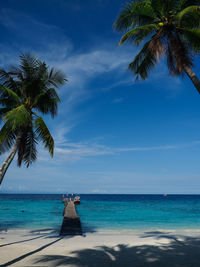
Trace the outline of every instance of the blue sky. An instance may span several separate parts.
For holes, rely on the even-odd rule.
[[[59,193],[68,192],[91,193],[200,193],[200,97],[187,77],[169,77],[166,65],[164,60],[160,62],[147,80],[136,82],[134,77],[127,69],[128,64],[139,49],[131,45],[117,46],[121,35],[113,30],[112,25],[124,1],[116,0],[37,0],[33,2],[22,0],[1,1],[0,14],[0,65],[5,68],[11,64],[18,64],[18,57],[20,53],[31,52],[50,65],[61,69],[68,76],[68,83],[58,91],[63,101],[59,107],[59,114],[53,121],[50,117],[45,118],[54,137],[56,146],[53,160],[40,145],[38,156],[38,161],[28,169],[24,167],[17,168],[14,161],[10,167],[4,180],[1,192],[18,192]],[[196,72],[200,77],[199,60],[195,59]],[[6,155],[1,155],[1,162],[5,159]]]

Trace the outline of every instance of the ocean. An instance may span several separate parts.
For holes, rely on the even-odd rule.
[[[130,230],[177,229],[196,229],[200,228],[200,195],[169,195],[165,197],[162,195],[126,195],[92,194],[81,194],[81,204],[77,206],[77,211],[80,217],[84,232],[94,232],[110,230]],[[59,231],[62,221],[62,215],[64,206],[62,202],[62,195],[56,194],[0,194],[0,230],[19,229],[54,229]]]

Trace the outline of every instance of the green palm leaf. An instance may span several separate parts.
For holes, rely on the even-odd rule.
[[[0,169],[0,185],[11,162],[16,154],[18,154],[18,167],[23,163],[28,167],[37,159],[37,151],[36,147],[38,139],[39,141],[40,139],[53,157],[54,145],[54,141],[43,119],[34,112],[36,110],[44,114],[49,114],[53,117],[57,114],[57,110],[60,99],[56,91],[59,86],[63,85],[66,81],[65,75],[60,71],[53,68],[49,68],[46,63],[41,61],[30,54],[25,54],[20,56],[20,64],[18,67],[12,66],[9,71],[0,69],[0,118],[4,120],[4,124],[0,131],[0,154],[4,153],[11,149],[11,151],[5,162]]]
[[[114,24],[114,28],[118,31],[122,31],[130,29],[132,27],[136,26],[140,26],[153,23],[155,22],[155,14],[151,6],[148,1],[132,1],[125,5],[120,14],[116,20]]]
[[[1,99],[9,99],[10,102],[11,100],[13,104],[18,105],[21,103],[20,97],[12,90],[5,86],[0,84],[0,91]]]
[[[119,45],[121,45],[126,41],[132,41],[138,45],[143,41],[143,39],[153,32],[158,29],[158,26],[154,24],[150,24],[148,25],[147,25],[135,28],[125,33],[122,37],[119,43]]]
[[[180,0],[179,3],[179,9],[181,10],[189,6],[198,5],[199,5],[199,0]]]
[[[24,79],[30,79],[36,76],[34,75],[38,75],[36,74],[38,73],[32,70],[38,70],[36,69],[40,66],[41,62],[40,60],[36,58],[32,55],[29,53],[26,54],[24,54],[20,55],[20,69],[23,74]]]
[[[189,6],[180,11],[176,16],[176,20],[180,23],[178,24],[181,24],[181,22],[184,18],[184,17],[189,15],[192,19],[192,16],[196,16],[196,15],[200,17],[200,7],[196,5],[192,6]]]
[[[140,51],[135,58],[129,65],[129,69],[137,75],[137,79],[138,78],[138,74],[144,81],[146,79],[150,70],[154,67],[157,62],[157,60],[150,50],[149,47],[150,42],[147,42]]]
[[[19,80],[15,80],[14,77],[13,77],[11,72],[7,72],[3,69],[0,69],[0,82],[1,86],[4,86],[8,88],[14,92],[19,96],[20,91],[19,87],[20,89],[20,84]]]
[[[29,126],[24,129],[23,129],[21,137],[19,138],[18,149],[18,161],[17,161],[19,168],[21,165],[23,161],[28,168],[37,158],[37,150],[36,148],[37,142],[35,134],[33,131],[33,127],[31,123]]]
[[[133,61],[129,64],[129,68],[138,78],[139,76],[143,79],[146,79],[150,71],[155,65],[160,57],[165,57],[167,61],[168,67],[170,74],[177,75],[186,73],[200,94],[200,82],[194,73],[191,68],[193,65],[193,55],[200,52],[200,38],[199,34],[200,26],[200,2],[196,0],[139,0],[137,1],[133,0],[125,5],[114,24],[115,28],[120,31],[126,31],[120,40],[120,44],[130,41],[138,46],[143,41],[147,42],[142,48]]]
[[[53,86],[52,85],[57,88],[61,86],[67,81],[66,77],[64,73],[60,71],[55,69],[56,68],[51,68],[49,72],[48,80],[47,85]]]
[[[194,29],[180,28],[180,30],[183,34],[183,38],[187,41],[188,45],[190,45],[190,46],[195,52],[199,52],[200,50],[200,29]]]
[[[36,109],[44,114],[50,113],[53,118],[56,114],[57,116],[57,106],[60,101],[61,101],[55,89],[53,88],[49,88],[41,94],[37,96],[33,105]]]
[[[5,123],[1,129],[0,132],[0,155],[8,151],[13,145],[15,141],[16,137],[16,133],[10,130],[10,125],[7,123]]]
[[[54,141],[49,131],[49,130],[44,121],[41,117],[38,116],[35,120],[34,122],[34,126],[36,130],[37,135],[38,133],[38,138],[41,139],[47,149],[48,149],[51,156],[52,157],[53,157],[54,147]]]
[[[31,120],[31,118],[30,113],[29,113],[24,105],[22,105],[6,113],[5,117],[4,115],[4,120],[9,126],[11,131],[15,131],[16,129],[20,129],[22,127],[26,126]]]

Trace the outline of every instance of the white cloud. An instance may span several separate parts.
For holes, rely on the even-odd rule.
[[[82,111],[81,115],[74,109],[82,102],[85,101],[93,96],[97,90],[110,90],[118,86],[125,86],[133,84],[133,76],[127,70],[127,65],[136,52],[133,47],[126,46],[118,47],[117,44],[100,42],[84,51],[75,51],[73,44],[65,35],[63,30],[53,25],[47,25],[32,18],[25,14],[14,11],[11,9],[1,9],[1,14],[0,23],[9,29],[14,30],[17,35],[19,32],[22,37],[30,37],[30,41],[34,40],[38,44],[33,52],[43,60],[47,61],[50,66],[54,66],[63,70],[66,74],[69,80],[67,84],[61,91],[62,104],[59,113],[66,126],[59,128],[56,120],[52,127],[55,129],[56,135],[54,134],[56,142],[55,157],[57,162],[64,159],[75,160],[87,157],[93,156],[114,154],[131,151],[141,151],[160,150],[175,149],[175,146],[140,147],[118,148],[113,148],[95,143],[73,143],[66,139],[66,135],[77,123],[79,116],[84,116]],[[16,64],[17,60],[17,51],[25,51],[31,47],[27,45],[21,49],[18,43],[18,49],[9,48],[1,44],[0,62],[12,63]],[[111,80],[106,87],[102,85],[95,85],[99,88],[91,88],[90,84],[95,78],[99,78],[109,73],[112,78],[112,74],[115,78]],[[157,69],[159,70],[154,72],[150,79],[145,82],[152,83],[160,82],[160,78],[166,76],[167,67]],[[176,83],[172,83],[180,88],[180,80],[175,79]],[[115,103],[122,101],[122,98],[113,99]],[[22,27],[22,23],[26,23],[29,27]],[[41,152],[40,156],[45,160],[45,155]]]
[[[9,30],[13,31],[16,36],[20,35],[27,40],[29,40],[29,43],[23,42],[23,46],[18,41],[11,45],[0,45],[1,50],[0,55],[0,63],[1,67],[5,67],[4,64],[18,64],[18,55],[30,51],[41,59],[46,61],[48,65],[61,69],[66,75],[68,79],[67,83],[60,91],[62,102],[59,112],[71,115],[75,108],[81,103],[93,97],[97,91],[102,91],[115,88],[117,86],[122,86],[130,84],[133,79],[131,75],[129,76],[126,68],[130,58],[133,56],[133,50],[118,47],[117,43],[107,42],[109,43],[100,42],[83,50],[79,51],[74,50],[74,46],[72,42],[65,34],[63,30],[53,25],[47,25],[34,19],[28,15],[9,9],[2,9],[0,13],[1,16],[0,23],[4,25]],[[102,75],[106,75],[110,73],[111,77],[115,75],[115,79],[111,79],[106,85],[97,84],[91,88],[90,83],[96,78],[101,79]],[[29,26],[24,27],[22,26],[25,22]],[[124,74],[128,78],[124,79]]]
[[[54,159],[52,160],[52,164],[60,164],[70,162],[78,161],[82,159],[90,157],[94,157],[106,155],[120,155],[121,153],[132,152],[137,152],[160,151],[164,151],[171,150],[188,148],[200,145],[200,141],[195,141],[186,143],[178,144],[170,144],[155,146],[141,146],[117,147],[113,147],[101,144],[96,141],[92,140],[85,142],[71,142],[67,137],[68,132],[69,134],[70,128],[65,127],[61,127],[56,130],[54,138],[55,140],[55,150]],[[39,160],[44,161],[49,161],[49,155],[47,158],[47,152],[41,149],[39,153]]]
[[[26,41],[29,40],[29,43],[24,43],[23,48],[20,43],[15,42],[14,46],[1,45],[0,63],[5,62],[7,64],[14,63],[18,63],[17,55],[23,52],[31,51],[43,60],[45,60],[50,66],[54,66],[62,70],[68,76],[68,82],[60,92],[62,98],[63,104],[61,104],[60,113],[71,114],[79,104],[93,97],[96,92],[110,90],[116,87],[134,85],[134,77],[127,69],[128,64],[137,51],[133,46],[125,46],[119,47],[115,41],[111,42],[107,42],[101,41],[79,51],[74,50],[73,42],[66,36],[64,30],[54,25],[46,24],[21,12],[11,9],[5,8],[0,11],[0,23],[13,32],[17,36],[22,36]],[[160,79],[166,77],[167,69],[162,62],[157,71],[153,72],[149,79],[145,83],[154,83],[154,87],[160,87]],[[96,82],[96,84],[91,87],[90,83],[96,78],[101,79],[102,75],[108,74],[115,79],[110,79],[107,85]],[[164,86],[170,90],[181,87],[180,80],[175,78],[172,83],[171,79],[167,79],[168,86]],[[22,26],[26,23],[26,27]]]
[[[89,51],[76,53],[78,52],[74,51],[68,55],[67,53],[61,58],[57,57],[55,61],[49,56],[49,52],[42,52],[43,57],[51,65],[63,70],[66,74],[68,78],[68,82],[65,89],[62,94],[65,98],[65,102],[69,107],[73,107],[82,102],[92,97],[97,91],[97,90],[101,91],[107,90],[113,88],[117,86],[130,84],[130,80],[124,80],[124,76],[126,73],[126,66],[130,57],[130,53],[126,50],[120,51],[118,47],[113,48],[113,44],[108,44],[106,47],[101,43],[98,47],[94,47]],[[108,73],[113,74],[115,71],[115,77],[108,86],[103,85],[99,85],[95,88],[89,89],[91,82],[96,78]],[[57,47],[56,51],[59,51],[59,53],[64,54],[62,51],[62,47]]]
[[[134,147],[114,148],[103,145],[97,144],[93,144],[87,143],[89,144],[83,143],[67,143],[61,148],[57,147],[56,146],[55,151],[57,155],[67,155],[71,157],[76,156],[80,159],[80,158],[87,157],[103,155],[120,154],[118,153],[125,152],[150,151],[163,150],[180,149],[190,147],[195,145],[199,145],[200,144],[197,140],[197,142],[185,143],[186,144],[170,145],[156,146],[138,147]]]

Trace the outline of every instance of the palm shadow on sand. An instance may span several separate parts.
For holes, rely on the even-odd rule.
[[[180,242],[177,237],[169,235],[164,236],[169,239],[170,243],[165,245],[161,244],[157,246],[153,245],[148,245],[130,246],[123,244],[119,244],[113,247],[105,246],[96,247],[95,249],[85,249],[73,251],[70,256],[56,255],[46,255],[40,256],[36,258],[35,263],[47,266],[73,266],[96,267],[109,266],[113,267],[120,266],[146,267],[150,266],[155,267],[166,267],[170,266],[179,267],[200,267],[200,238],[184,237],[183,235]],[[163,238],[163,233],[155,233],[155,236],[158,242],[160,238]],[[153,233],[149,233],[149,235],[153,236]]]
[[[4,244],[0,244],[0,247],[9,246],[20,243],[27,243],[30,241],[41,238],[46,239],[48,240],[52,238],[54,240],[51,242],[49,242],[38,248],[20,256],[5,263],[1,265],[0,266],[0,267],[4,267],[12,265],[19,262],[24,259],[29,257],[43,250],[48,247],[52,246],[53,245],[59,241],[63,239],[68,239],[72,238],[77,235],[75,234],[76,235],[73,234],[65,236],[60,236],[59,233],[58,229],[47,228],[45,229],[41,228],[43,229],[39,229],[31,230],[29,233],[29,237],[31,233],[33,236],[33,237],[26,239],[21,240],[9,243]],[[88,227],[87,232],[94,233],[95,231],[95,229],[93,228],[89,228]],[[84,232],[82,236],[84,237],[86,232]],[[23,236],[26,237],[27,233]]]
[[[44,229],[38,229],[30,231],[24,234],[23,236],[25,239],[20,240],[13,242],[2,244],[0,244],[0,248],[3,247],[12,245],[20,243],[27,243],[29,241],[36,240],[34,239],[49,238],[54,238],[59,236],[59,232],[56,230],[51,228],[48,228]],[[28,236],[29,237],[27,240],[26,236]],[[30,239],[30,233],[32,236]]]

